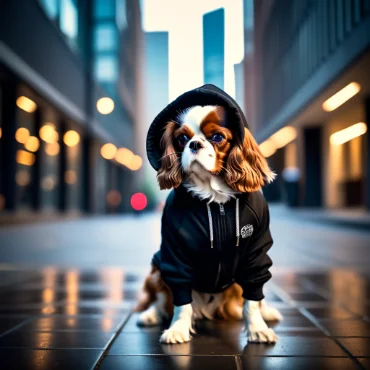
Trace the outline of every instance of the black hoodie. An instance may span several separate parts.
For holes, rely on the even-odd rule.
[[[181,185],[177,189],[173,189],[167,199],[162,218],[162,241],[160,251],[153,256],[153,263],[160,269],[162,278],[172,291],[174,305],[179,306],[192,302],[191,289],[208,293],[219,293],[235,282],[242,286],[244,299],[259,301],[264,298],[262,287],[271,277],[269,270],[272,263],[267,253],[273,243],[269,229],[269,210],[261,192],[243,193],[223,204],[211,203],[193,196]],[[182,95],[169,105],[156,117],[149,130],[147,140],[147,152],[149,161],[155,169],[159,170],[162,151],[159,144],[163,129],[168,121],[175,118],[184,109],[197,105],[220,105],[226,108],[227,120],[237,140],[244,141],[244,127],[248,127],[245,117],[237,103],[223,91],[212,85],[205,85]]]

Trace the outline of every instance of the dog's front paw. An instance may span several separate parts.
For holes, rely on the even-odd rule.
[[[189,331],[187,333],[180,331],[174,330],[170,328],[170,329],[164,331],[160,338],[160,343],[171,344],[182,343],[189,342],[192,338]]]
[[[264,328],[266,329],[258,330],[248,330],[248,342],[253,343],[276,343],[278,339],[278,338],[273,329],[269,328]]]
[[[160,343],[172,344],[189,342],[192,338],[190,334],[192,330],[192,326],[189,320],[180,319],[171,325],[170,328],[164,331],[160,338]]]

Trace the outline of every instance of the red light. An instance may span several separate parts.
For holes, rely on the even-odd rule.
[[[147,197],[142,193],[135,193],[131,198],[131,204],[132,208],[138,211],[144,210],[147,205]]]

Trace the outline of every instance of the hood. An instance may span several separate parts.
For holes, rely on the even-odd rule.
[[[234,137],[238,142],[242,143],[244,139],[244,128],[248,126],[246,118],[241,109],[234,99],[227,94],[221,89],[211,84],[207,84],[184,93],[171,103],[158,114],[150,126],[147,136],[146,145],[148,159],[150,163],[155,170],[159,169],[161,165],[160,160],[163,151],[160,147],[160,143],[164,128],[169,121],[176,118],[181,112],[188,108],[195,106],[218,105],[224,107],[226,112],[226,119],[229,124],[229,128],[233,131]]]

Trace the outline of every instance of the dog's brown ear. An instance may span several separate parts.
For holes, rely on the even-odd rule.
[[[159,185],[161,190],[166,189],[176,188],[182,183],[182,179],[181,156],[176,152],[174,146],[173,142],[174,138],[173,135],[177,125],[175,122],[169,121],[164,130],[160,145],[163,150],[163,155],[161,159],[161,166],[157,173],[157,177]]]
[[[258,145],[249,130],[245,128],[244,144],[236,144],[231,150],[226,162],[225,181],[233,190],[241,192],[252,192],[260,190],[264,184],[272,182],[276,175],[271,171],[265,158],[261,152]]]

